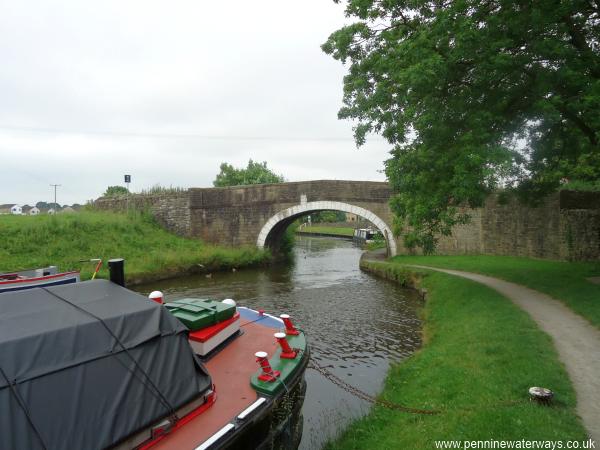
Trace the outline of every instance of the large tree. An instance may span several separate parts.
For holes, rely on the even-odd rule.
[[[404,229],[406,244],[422,246],[427,252],[433,250],[438,234],[449,234],[453,225],[467,221],[462,206],[479,207],[489,192],[500,187],[533,199],[558,188],[566,179],[597,183],[600,178],[600,0],[477,1],[473,0],[421,1],[377,0],[348,0],[345,13],[355,22],[333,33],[322,47],[325,52],[349,65],[349,73],[344,79],[344,104],[339,113],[339,118],[356,120],[355,140],[361,146],[369,133],[379,133],[393,145],[392,156],[386,163],[386,173],[395,193],[391,206],[399,219],[397,229]]]
[[[246,168],[236,168],[227,163],[220,164],[220,170],[212,184],[216,187],[222,187],[244,185],[256,184],[277,183],[285,181],[284,177],[276,174],[268,168],[266,162],[259,163],[250,159]]]

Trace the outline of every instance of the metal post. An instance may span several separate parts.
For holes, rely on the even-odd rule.
[[[125,287],[124,259],[120,258],[112,259],[108,260],[109,273],[110,281],[119,285]]]
[[[126,200],[126,206],[127,214],[129,214],[129,210],[130,194],[130,190],[129,186],[131,181],[131,175],[126,175],[128,174],[124,175],[124,180],[127,186],[127,190],[128,192]]]

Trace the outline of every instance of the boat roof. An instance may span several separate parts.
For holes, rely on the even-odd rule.
[[[0,414],[0,448],[100,449],[118,443],[142,428],[207,392],[211,386],[211,379],[191,350],[187,341],[187,328],[160,305],[138,294],[105,280],[97,280],[73,284],[0,294],[0,409],[11,414]]]

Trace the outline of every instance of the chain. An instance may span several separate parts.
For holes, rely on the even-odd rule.
[[[331,382],[352,395],[365,401],[391,409],[413,414],[434,415],[440,414],[444,412],[443,410],[438,410],[411,408],[389,401],[377,398],[349,384],[326,369],[318,365],[313,359],[308,363],[308,368],[315,370]],[[522,405],[529,402],[525,400],[512,400],[489,405],[490,408],[505,407],[512,407]],[[485,409],[485,407],[466,407],[457,409],[457,411],[465,411],[465,412]]]
[[[431,410],[411,408],[395,403],[386,400],[378,399],[367,393],[349,384],[319,365],[312,359],[309,363],[308,368],[312,368],[321,374],[330,381],[347,392],[365,401],[383,406],[387,408],[402,411],[408,413],[416,414],[433,415],[439,414],[443,411],[437,410]]]

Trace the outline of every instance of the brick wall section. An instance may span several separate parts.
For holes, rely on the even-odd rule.
[[[391,193],[388,183],[322,180],[314,181],[222,188],[194,188],[182,193],[162,195],[132,195],[129,201],[129,208],[149,210],[165,228],[182,236],[199,238],[207,242],[231,246],[254,245],[263,226],[271,217],[283,210],[300,204],[304,195],[307,202],[320,201],[333,201],[346,203],[366,209],[381,218],[390,227],[392,223],[392,214],[388,204]],[[515,199],[503,205],[496,195],[491,195],[482,208],[471,210],[472,221],[467,225],[456,227],[452,236],[439,239],[438,254],[475,254],[508,255],[567,260],[600,260],[600,193],[562,191],[549,196],[536,207],[521,205]],[[125,211],[128,205],[125,198],[100,198],[94,203],[98,209]],[[401,239],[397,239],[398,254],[409,253]]]

